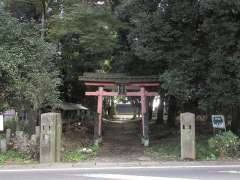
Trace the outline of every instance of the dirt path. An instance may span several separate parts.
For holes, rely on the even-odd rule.
[[[140,128],[139,130],[140,123],[135,121],[136,122],[130,121],[124,121],[120,123],[112,122],[104,122],[104,126],[103,143],[100,151],[96,159],[96,161],[101,162],[119,162],[140,161],[144,161],[151,160],[150,158],[145,156],[144,153],[144,147],[141,143],[141,139]]]

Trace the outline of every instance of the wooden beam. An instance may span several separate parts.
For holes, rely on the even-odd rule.
[[[159,96],[159,93],[155,92],[148,92],[146,91],[142,92],[143,91],[137,92],[127,92],[126,94],[122,95],[120,95],[116,92],[111,92],[103,91],[101,92],[98,91],[94,92],[85,92],[85,95],[88,96],[101,96],[99,95],[104,96],[129,96],[131,97],[136,96],[134,97],[141,96]]]
[[[128,82],[127,87],[155,87],[160,86],[160,83],[156,82],[157,83],[149,83],[141,82],[143,83],[139,82],[141,83],[129,83]]]
[[[110,86],[116,86],[116,84],[115,83],[105,82],[85,82],[84,84],[87,86],[97,86],[101,87]]]
[[[159,84],[158,82],[154,83],[141,82],[135,83],[133,82],[131,83],[132,82],[128,83],[125,84],[127,88],[130,87],[128,88],[133,87],[155,87],[160,86],[160,82]],[[85,82],[84,84],[87,86],[95,86],[104,87],[109,86],[114,87],[112,86],[117,86],[117,83],[109,82]]]

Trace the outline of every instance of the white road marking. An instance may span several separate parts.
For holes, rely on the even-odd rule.
[[[240,165],[202,165],[184,166],[186,165],[180,166],[167,166],[161,165],[159,166],[148,166],[124,167],[102,167],[83,168],[74,168],[76,167],[68,168],[50,168],[52,167],[46,168],[37,168],[15,169],[0,169],[0,173],[15,172],[45,172],[70,171],[77,171],[82,170],[80,171],[87,170],[118,170],[139,169],[185,169],[204,168],[240,168]]]
[[[94,178],[112,179],[121,180],[196,180],[198,179],[181,178],[176,178],[162,177],[146,176],[127,175],[115,174],[84,174],[82,175],[75,175],[73,176],[78,176]]]
[[[240,174],[240,171],[218,171],[219,173],[223,173],[236,174]]]

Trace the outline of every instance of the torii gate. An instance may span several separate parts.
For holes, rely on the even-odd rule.
[[[98,87],[98,91],[94,92],[86,92],[85,95],[88,96],[97,96],[98,98],[97,112],[98,114],[97,131],[95,135],[95,143],[97,144],[102,141],[103,113],[103,96],[124,96],[141,97],[141,101],[142,131],[142,143],[145,147],[149,145],[149,137],[148,133],[149,127],[148,110],[147,106],[148,102],[148,97],[153,96],[159,96],[159,93],[155,92],[148,92],[145,88],[152,87],[156,87],[160,86],[159,79],[157,76],[129,76],[122,74],[114,74],[92,73],[86,73],[79,79],[84,82],[86,86],[93,86]],[[103,89],[107,87],[114,89],[118,88],[118,92],[112,91],[110,92]],[[132,92],[126,92],[130,89],[138,89],[138,91]]]

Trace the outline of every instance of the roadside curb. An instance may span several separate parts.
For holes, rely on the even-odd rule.
[[[17,165],[8,165],[0,167],[0,170],[11,169],[23,169],[30,168],[34,169],[43,168],[43,169],[54,168],[95,168],[120,167],[165,167],[163,166],[172,167],[182,167],[187,166],[185,167],[194,166],[202,166],[200,167],[209,166],[240,166],[240,161],[178,161],[170,162],[172,161],[161,162],[157,161],[145,162],[138,161],[134,162],[96,162],[92,161],[94,162],[88,162],[68,163],[62,163],[42,164],[37,164]]]

